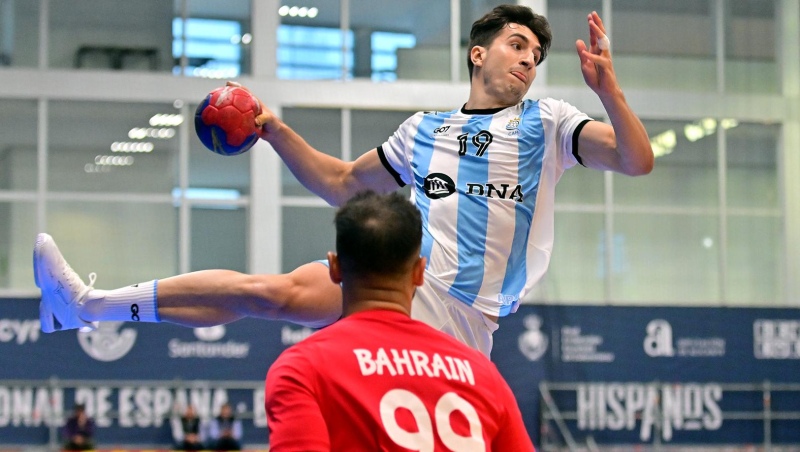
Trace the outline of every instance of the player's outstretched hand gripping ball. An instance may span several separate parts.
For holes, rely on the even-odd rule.
[[[225,86],[211,91],[195,110],[195,128],[200,141],[209,149],[218,154],[228,156],[240,154],[250,149],[258,139],[259,135],[255,122],[255,118],[261,111],[259,101],[244,88],[232,86]]]

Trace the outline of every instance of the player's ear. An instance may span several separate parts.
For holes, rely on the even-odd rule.
[[[486,48],[477,45],[472,47],[470,51],[470,56],[471,60],[475,67],[482,67],[483,63],[483,59],[485,58],[486,52]]]
[[[331,251],[327,252],[327,257],[329,265],[329,274],[331,281],[339,285],[342,281],[340,267],[337,254]]]
[[[424,281],[424,274],[427,262],[427,259],[424,257],[419,257],[415,262],[414,266],[412,270],[412,277],[413,281],[416,286],[421,286]]]

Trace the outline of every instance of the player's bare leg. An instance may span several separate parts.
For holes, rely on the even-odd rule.
[[[166,321],[187,326],[207,326],[231,322],[246,317],[290,321],[312,327],[324,326],[337,320],[342,312],[340,288],[330,280],[327,266],[317,262],[304,265],[290,273],[281,275],[249,275],[227,270],[208,270],[185,274],[161,280],[153,280],[114,290],[93,289],[94,273],[90,278],[89,286],[72,270],[49,235],[39,234],[34,250],[34,272],[36,283],[41,289],[40,315],[43,332],[80,328],[86,330],[94,329],[97,321],[134,321],[153,322]]]
[[[226,270],[212,270],[200,271],[159,280],[157,290],[158,311],[162,321],[189,326],[207,326],[230,322],[247,317],[289,321],[311,327],[320,327],[335,322],[342,314],[341,288],[330,280],[327,266],[314,262],[302,266],[290,273],[278,275],[252,275]]]

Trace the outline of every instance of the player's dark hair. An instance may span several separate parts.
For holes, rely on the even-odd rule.
[[[340,208],[336,214],[334,222],[336,229],[336,249],[342,273],[352,275],[394,275],[403,273],[419,255],[422,235],[422,225],[420,213],[406,198],[397,193],[379,195],[371,191],[365,191],[356,195]]]
[[[536,65],[541,64],[545,59],[552,40],[552,32],[548,21],[544,16],[534,13],[529,7],[520,5],[500,5],[473,23],[470,35],[470,39],[467,49],[467,64],[471,80],[474,67],[470,54],[473,47],[477,46],[488,47],[500,30],[512,23],[528,27],[538,39],[541,47],[541,56]]]

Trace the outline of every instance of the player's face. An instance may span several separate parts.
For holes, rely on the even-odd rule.
[[[486,50],[481,71],[483,82],[488,94],[504,105],[512,105],[518,103],[527,92],[536,76],[536,64],[541,57],[541,48],[538,38],[528,27],[512,23],[503,28],[497,35]]]

